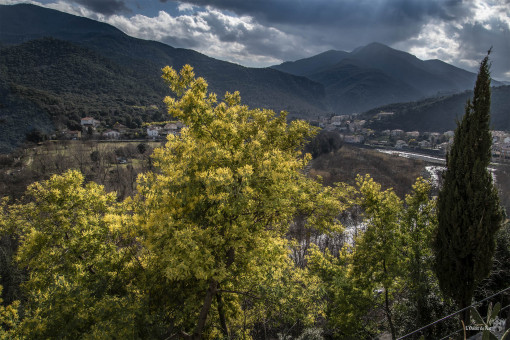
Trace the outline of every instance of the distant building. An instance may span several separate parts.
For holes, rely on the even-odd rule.
[[[404,135],[404,131],[400,129],[394,129],[393,131],[392,129],[390,135],[396,137]]]
[[[408,147],[408,144],[403,140],[397,140],[395,146],[395,148],[400,149],[405,148],[403,147]]]
[[[440,139],[441,135],[440,133],[435,132],[431,132],[429,135],[429,140],[431,143],[435,143],[436,142]]]
[[[420,136],[420,132],[418,131],[410,131],[405,133],[406,135],[407,136],[413,138],[418,138]]]
[[[85,117],[81,119],[81,125],[87,127],[89,126],[96,127],[100,124],[100,122],[91,117]]]
[[[335,116],[331,117],[331,124],[339,125],[337,124],[342,122],[347,120],[351,117],[348,115],[337,115],[339,116]]]
[[[429,141],[425,140],[418,142],[419,147],[422,148],[429,148],[431,147],[431,143]]]
[[[148,137],[155,138],[159,136],[159,132],[161,129],[161,127],[157,126],[149,126],[147,129],[147,133]]]

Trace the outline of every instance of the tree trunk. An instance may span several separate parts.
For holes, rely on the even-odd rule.
[[[217,306],[222,332],[225,339],[229,339],[230,337],[229,336],[228,329],[225,316],[224,306],[221,293],[217,293],[216,296],[217,302]]]
[[[396,331],[392,321],[391,313],[389,305],[389,300],[388,291],[385,287],[385,309],[387,318],[391,333],[392,339],[393,340],[397,339],[396,335]]]
[[[465,292],[463,295],[462,300],[458,305],[460,309],[462,309],[467,307],[471,305],[472,294]],[[460,313],[460,320],[463,322],[466,327],[470,325],[471,325],[470,314],[470,308],[467,308],[467,309]],[[477,332],[473,331],[466,330],[466,334],[468,338],[476,333]]]
[[[192,340],[200,340],[202,337],[202,333],[205,326],[208,314],[212,303],[212,299],[213,299],[217,292],[217,288],[218,284],[214,279],[209,279],[209,287],[207,291],[205,296],[204,301],[199,317],[198,322],[192,336]]]

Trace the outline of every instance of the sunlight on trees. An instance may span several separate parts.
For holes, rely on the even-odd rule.
[[[5,198],[0,201],[0,226],[1,248],[10,247],[1,259],[13,265],[2,271],[4,291],[16,287],[0,301],[0,339],[81,338],[163,339],[274,338],[298,337],[371,338],[386,331],[395,338],[444,315],[451,306],[442,295],[433,271],[434,255],[431,245],[438,226],[436,201],[431,195],[430,183],[419,177],[404,200],[391,189],[385,190],[369,176],[357,176],[355,187],[339,182],[329,188],[303,171],[312,157],[302,152],[304,145],[318,131],[303,121],[286,122],[287,114],[243,106],[238,92],[228,93],[220,100],[208,90],[206,80],[195,77],[192,67],[185,65],[179,73],[169,67],[163,68],[163,77],[175,96],[164,98],[169,114],[186,126],[179,135],[169,135],[166,144],[153,152],[150,170],[137,178],[136,194],[120,202],[116,194],[93,182],[86,183],[80,171],[73,170],[30,185],[23,198],[10,205]],[[339,221],[347,215],[355,215],[357,233],[345,229]],[[429,328],[424,334],[432,339],[444,334],[449,325]],[[98,150],[91,161],[99,163],[101,158]],[[139,145],[139,154],[149,153],[144,145]]]
[[[301,270],[295,269],[289,258],[289,245],[285,235],[292,220],[301,207],[306,209],[313,195],[317,195],[324,189],[300,172],[310,158],[301,152],[306,139],[314,134],[315,130],[303,121],[286,122],[286,112],[276,115],[273,111],[261,109],[251,110],[240,104],[239,93],[226,93],[223,101],[218,103],[216,95],[207,93],[207,83],[201,78],[195,79],[191,66],[185,66],[179,73],[166,66],[163,76],[176,96],[165,98],[169,113],[186,125],[180,136],[169,136],[165,147],[154,150],[154,163],[160,172],[143,174],[139,179],[137,219],[147,236],[145,244],[150,253],[149,266],[156,266],[169,285],[184,285],[193,293],[180,297],[173,316],[182,333],[194,338],[221,333],[225,336],[240,336],[247,333],[254,323],[263,321],[261,311],[267,303],[271,314],[291,303],[294,313],[283,313],[282,317],[313,321],[321,312],[312,286],[305,290],[299,289],[299,285],[309,286]],[[338,207],[336,200],[322,201],[327,206]],[[292,293],[296,289],[302,293],[297,295]]]

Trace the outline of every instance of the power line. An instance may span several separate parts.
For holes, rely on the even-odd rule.
[[[427,328],[445,320],[470,308],[479,304],[500,294],[506,292],[504,291],[510,290],[510,286],[492,295],[472,304],[469,306],[455,312],[447,316],[433,322],[414,331],[403,336],[398,338],[397,340],[400,340],[408,337],[409,336],[421,331]],[[452,333],[453,334],[457,333],[459,331]],[[508,307],[507,305],[505,308]]]
[[[460,329],[451,333],[448,335],[440,339],[440,340],[444,340],[449,338],[451,336],[464,330],[462,329],[464,328]],[[504,310],[509,307],[510,307],[510,305],[508,305],[506,306],[502,308],[501,308],[500,312]]]

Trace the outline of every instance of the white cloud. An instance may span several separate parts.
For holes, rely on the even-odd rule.
[[[435,19],[424,25],[420,33],[415,37],[395,45],[394,47],[405,50],[421,59],[439,59],[444,61],[450,63],[456,60],[460,54],[459,49],[461,48],[457,33],[452,34],[448,32],[447,23]]]
[[[194,11],[192,10],[196,7],[190,4],[184,3],[180,3],[178,6],[178,10],[181,12]]]
[[[492,29],[491,22],[498,21],[504,23],[509,30],[510,28],[510,8],[509,4],[503,0],[475,0],[472,4],[473,12],[473,16],[466,21],[472,24],[481,23],[487,29]]]
[[[490,47],[495,47],[492,56],[493,66],[493,74],[496,78],[510,80],[510,62],[507,56],[510,51],[510,6],[503,0],[474,0],[468,3],[463,1],[464,9],[458,17],[453,17],[449,20],[433,18],[423,26],[417,35],[394,45],[394,47],[407,51],[422,59],[431,59],[436,58],[471,71],[476,72],[480,61]]]
[[[117,27],[129,35],[139,38],[166,42],[175,47],[192,48],[209,56],[251,66],[259,66],[277,63],[283,60],[266,51],[271,50],[276,53],[280,50],[285,50],[287,44],[291,42],[294,38],[274,28],[263,26],[257,23],[250,16],[240,16],[228,15],[212,8],[206,8],[206,10],[190,14],[181,14],[173,16],[164,11],[160,11],[156,17],[149,17],[142,15],[137,15],[130,17],[119,15],[114,15],[102,20]]]

